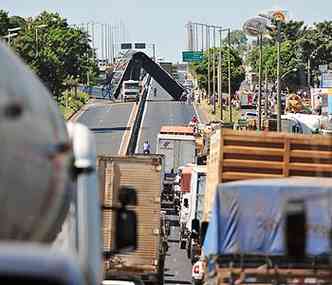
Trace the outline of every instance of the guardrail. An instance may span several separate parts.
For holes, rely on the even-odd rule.
[[[144,87],[140,102],[139,103],[137,115],[134,123],[129,142],[127,151],[127,155],[134,155],[137,143],[138,137],[139,132],[142,120],[145,107],[146,99],[148,94],[150,82],[151,82],[151,76],[148,76],[145,85],[144,83]]]

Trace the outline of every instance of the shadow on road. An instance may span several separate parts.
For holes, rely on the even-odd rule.
[[[192,284],[191,282],[187,281],[173,280],[166,280],[165,279],[164,284]]]
[[[114,127],[112,128],[90,128],[91,131],[95,133],[106,133],[118,131],[125,131],[131,129],[127,127]]]
[[[170,101],[178,102],[176,100],[172,99],[148,99],[145,101],[150,102],[157,102],[155,103],[162,102],[172,102]]]
[[[179,243],[179,240],[177,239],[168,239],[168,242],[171,243]]]

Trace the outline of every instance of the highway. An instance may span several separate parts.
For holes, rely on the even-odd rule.
[[[112,103],[106,100],[99,100],[87,105],[84,112],[80,115],[77,121],[86,125],[95,135],[97,147],[97,154],[99,155],[103,154],[110,155],[117,155],[119,151],[124,133],[128,128],[128,121],[134,105],[134,103]]]
[[[145,140],[148,140],[151,145],[152,154],[156,152],[157,136],[162,125],[188,125],[192,117],[195,113],[193,106],[188,104],[174,101],[170,95],[158,84],[153,80],[151,91],[148,95],[148,100],[146,104],[138,140],[136,151],[141,153],[143,144]],[[186,251],[179,248],[179,227],[175,222],[179,217],[172,215],[167,218],[172,221],[171,234],[169,238],[169,250],[166,257],[164,278],[165,280],[164,284],[191,284],[191,270],[192,266],[189,260],[186,256]],[[157,89],[157,94],[155,98],[152,91],[155,86]]]
[[[134,103],[112,103],[106,100],[96,100],[86,106],[85,111],[79,116],[78,121],[88,126],[95,134],[98,154],[105,154],[114,155],[118,154],[124,133],[128,126],[128,122],[133,108]],[[187,125],[195,113],[193,106],[187,104],[174,101],[171,96],[154,81],[152,81],[152,91],[155,86],[157,89],[157,97],[153,96],[152,92],[149,93],[146,104],[138,140],[137,148],[138,152],[142,152],[143,141],[147,140],[151,143],[152,153],[156,152],[157,135],[162,125]],[[165,284],[191,284],[191,264],[186,255],[186,251],[179,248],[179,227],[173,221],[169,241],[169,251],[166,258],[165,267]],[[170,220],[177,221],[177,216],[167,216]]]
[[[143,149],[142,149],[144,141],[148,141],[151,146],[151,152],[155,154],[156,150],[157,136],[160,130],[161,126],[168,125],[188,125],[191,119],[194,114],[194,109],[192,105],[190,105],[176,101],[173,101],[173,99],[159,84],[152,80],[150,91],[147,98],[148,102],[146,104],[142,122],[141,129],[139,135],[137,147],[136,152],[142,153]],[[157,94],[155,98],[152,93],[153,87],[157,87]]]

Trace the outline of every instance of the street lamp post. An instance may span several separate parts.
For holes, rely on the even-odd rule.
[[[231,46],[230,31],[230,27],[228,30],[228,37],[227,35],[228,41],[228,88],[229,106],[229,117],[231,123],[232,121],[232,112],[231,95]]]
[[[260,130],[262,129],[262,74],[262,62],[263,52],[262,48],[263,40],[263,34],[266,32],[268,25],[267,19],[263,17],[259,16],[260,17],[254,17],[246,21],[243,27],[244,31],[249,35],[251,36],[255,36],[259,45],[259,84],[258,105],[257,112],[258,110],[257,123],[257,129]]]
[[[213,48],[212,52],[213,62],[212,64],[213,68],[212,72],[213,71],[212,75],[213,77],[213,86],[212,97],[213,109],[212,113],[215,114],[216,110],[216,101],[215,90],[216,85],[215,70],[216,72],[215,63],[215,55],[216,37],[216,33],[215,26],[213,26]]]
[[[220,45],[219,56],[218,73],[218,94],[220,105],[220,117],[221,121],[223,120],[223,116],[222,95],[222,49],[221,51],[222,45],[222,29],[219,29],[219,38],[220,42],[219,47]]]
[[[280,132],[281,132],[281,96],[280,77],[280,41],[281,43],[280,34],[280,21],[277,21],[277,131]]]
[[[211,96],[210,91],[210,80],[211,82],[210,73],[210,66],[211,68],[210,63],[210,26],[208,25],[206,25],[207,33],[207,45],[208,61],[208,83],[207,90],[208,100],[210,100],[211,99],[210,94]]]
[[[257,38],[259,43],[259,84],[258,103],[258,130],[262,130],[262,62],[263,52],[262,47],[263,43],[263,33],[261,32]]]

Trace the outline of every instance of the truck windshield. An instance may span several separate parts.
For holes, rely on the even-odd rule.
[[[137,82],[133,83],[125,83],[124,86],[125,89],[138,89],[139,87],[139,83]]]

